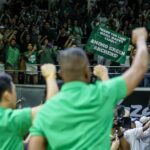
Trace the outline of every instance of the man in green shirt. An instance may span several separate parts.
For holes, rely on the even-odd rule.
[[[40,52],[40,64],[45,64],[50,63],[54,64],[56,55],[56,50],[53,49],[55,48],[51,45],[50,44],[47,38],[44,40],[44,45],[42,46],[42,50]]]
[[[12,81],[10,76],[4,73],[1,73],[0,76],[0,150],[24,150],[23,139],[23,138],[27,133],[32,124],[32,121],[39,110],[42,106],[35,107],[31,109],[32,108],[26,108],[19,110],[15,110],[16,106],[16,93],[15,86]],[[55,66],[51,65],[44,65],[42,68],[42,73],[45,79],[46,79],[47,87],[47,99],[49,99],[54,96],[57,92],[58,90],[56,82],[56,80],[54,80],[55,76],[56,69]]]
[[[31,137],[29,145],[29,150],[76,150],[110,150],[110,141],[109,136],[112,125],[113,115],[113,110],[115,106],[121,99],[130,94],[139,83],[147,70],[148,66],[148,54],[146,45],[147,33],[144,28],[140,28],[133,31],[133,43],[137,45],[137,53],[134,61],[132,66],[126,73],[119,77],[106,81],[101,82],[97,81],[96,83],[92,84],[89,83],[90,79],[90,71],[88,67],[88,60],[85,54],[81,49],[77,48],[73,48],[66,50],[60,54],[59,61],[61,68],[61,75],[65,83],[59,93],[46,103],[38,114],[35,120],[31,129]],[[101,74],[100,67],[96,66],[94,69],[94,74],[99,77]]]
[[[16,41],[15,39],[11,39],[10,43],[6,49],[6,69],[7,69],[9,74],[13,77],[15,83],[18,83],[18,73],[19,72],[15,71],[19,69],[20,57],[20,52],[17,46],[16,45]]]

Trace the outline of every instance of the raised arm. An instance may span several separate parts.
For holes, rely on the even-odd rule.
[[[146,132],[145,131],[150,128],[150,119],[143,127],[143,132],[145,132],[145,134],[142,135],[144,136],[145,135],[146,136]],[[149,135],[149,132],[148,133]],[[147,134],[147,136],[148,136],[148,135]]]
[[[133,31],[132,36],[132,40],[133,44],[136,44],[137,50],[135,58],[132,65],[130,69],[123,74],[123,77],[126,83],[127,87],[127,92],[128,96],[134,89],[140,83],[143,78],[145,73],[147,72],[148,66],[148,52],[146,44],[147,36],[147,32],[145,28],[138,28],[134,30]]]
[[[108,72],[107,68],[104,66],[102,65],[98,65],[94,67],[93,74],[99,78],[103,81],[105,81],[109,79]]]
[[[56,80],[56,67],[52,64],[46,64],[41,67],[42,74],[46,81],[47,88],[47,92],[46,99],[49,100],[55,95],[57,94],[58,90],[58,88]],[[33,108],[32,109],[32,119],[34,119],[37,113],[41,108],[43,106],[38,106]]]
[[[42,74],[46,81],[47,87],[47,100],[50,100],[53,96],[57,94],[58,90],[58,87],[56,81],[56,67],[54,65],[50,64],[46,64],[41,67]],[[32,136],[29,143],[29,148],[27,149],[32,150],[45,150],[46,148],[46,139],[42,136]],[[32,110],[32,113],[33,119],[38,111],[39,111],[40,107],[37,107]]]
[[[49,64],[45,64],[47,65],[43,65],[41,68],[42,74],[46,81],[47,87],[47,100],[48,100],[58,93],[58,89],[59,90],[57,85],[56,78],[56,69],[55,65]]]

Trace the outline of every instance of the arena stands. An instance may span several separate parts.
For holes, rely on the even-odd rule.
[[[149,32],[150,30],[150,5],[148,1],[144,0],[137,0],[133,2],[129,0],[96,0],[92,1],[88,0],[76,1],[71,0],[69,1],[65,0],[61,1],[60,0],[54,1],[43,1],[35,0],[31,1],[9,0],[10,1],[5,1],[1,4],[0,17],[0,68],[1,71],[7,70],[13,77],[15,83],[41,84],[43,83],[39,71],[39,65],[46,63],[53,63],[57,65],[57,54],[65,48],[73,46],[84,47],[94,27],[100,24],[105,27],[120,33],[130,38],[132,29],[136,27],[145,26]],[[125,71],[130,65],[134,57],[135,51],[134,47],[130,44],[126,63],[121,65],[115,62],[108,61],[105,59],[89,52],[88,54],[91,66],[99,63],[111,67],[109,70],[111,78]],[[150,78],[148,73],[140,86],[150,86]],[[149,35],[148,43],[150,43],[150,33]]]

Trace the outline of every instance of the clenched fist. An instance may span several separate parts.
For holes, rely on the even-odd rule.
[[[136,44],[139,39],[142,39],[146,41],[148,37],[148,34],[145,28],[137,28],[133,30],[132,33],[132,43],[135,44]]]
[[[108,71],[106,67],[102,65],[98,65],[94,67],[93,74],[98,77],[102,80],[108,80],[109,79],[108,75]]]
[[[41,66],[41,71],[44,78],[47,79],[49,77],[56,78],[56,69],[55,65],[51,64],[46,64]]]

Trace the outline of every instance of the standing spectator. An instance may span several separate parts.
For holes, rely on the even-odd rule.
[[[22,31],[22,34],[20,36],[20,41],[21,51],[22,53],[26,52],[27,48],[26,50],[26,45],[29,43],[31,43],[31,37],[29,33],[28,32],[27,27],[23,33]]]
[[[83,50],[76,48],[72,48],[65,51],[60,54],[59,60],[61,68],[61,74],[63,79],[65,83],[58,94],[52,98],[52,100],[43,107],[39,113],[33,124],[33,126],[30,130],[31,134],[31,139],[29,145],[29,150],[34,150],[49,149],[53,148],[54,149],[83,149],[106,150],[110,149],[109,135],[112,124],[113,115],[112,115],[114,107],[121,99],[132,93],[134,89],[138,84],[144,75],[147,70],[148,60],[148,54],[147,52],[146,41],[143,40],[147,38],[147,33],[145,29],[141,28],[133,31],[133,41],[138,47],[137,53],[134,61],[132,66],[123,76],[119,77],[106,81],[102,82],[98,82],[98,81],[94,84],[90,84],[90,79],[89,77],[91,73],[88,66],[89,66],[88,60]],[[97,77],[101,77],[101,66],[96,66],[94,69],[94,73]]]
[[[80,46],[81,44],[81,39],[83,35],[83,33],[82,29],[79,25],[78,21],[76,20],[75,19],[74,24],[72,31],[74,36],[76,40],[77,46]]]
[[[37,84],[38,82],[38,73],[37,58],[37,54],[38,54],[37,50],[35,46],[33,48],[33,46],[30,42],[27,46],[27,49],[28,51],[24,53],[24,55],[26,59],[26,71],[27,79],[27,83],[30,83],[31,81],[31,76],[33,80],[33,84]]]
[[[45,22],[44,26],[41,32],[41,35],[44,37],[45,36],[49,37],[47,38],[52,41],[53,40],[55,40],[56,36],[55,32],[52,28],[51,30],[50,23],[49,22]]]
[[[65,28],[62,27],[59,31],[59,32],[56,43],[57,43],[58,47],[60,47],[62,50],[64,47],[65,43],[68,39],[68,35],[65,29]]]
[[[39,29],[39,28],[34,25],[31,27],[31,35],[30,33],[31,37],[31,40],[32,44],[37,45],[38,43]]]
[[[10,44],[6,47],[6,68],[9,72],[7,73],[11,74],[16,84],[17,82],[18,84],[18,73],[20,58],[20,51],[17,46],[16,41],[17,40],[13,38],[10,40]]]
[[[49,63],[54,64],[55,62],[56,53],[55,53],[53,45],[51,44],[47,38],[44,40],[44,45],[42,45],[42,51],[40,51],[40,64],[44,64]]]

